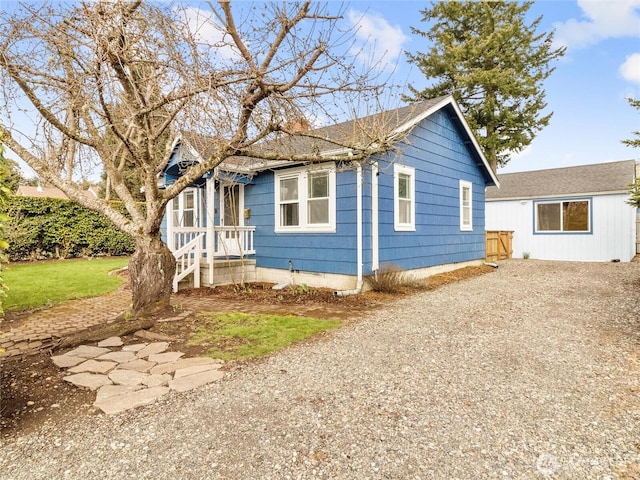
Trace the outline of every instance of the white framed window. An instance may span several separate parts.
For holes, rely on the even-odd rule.
[[[199,199],[199,191],[195,188],[187,188],[176,197],[172,199],[172,204],[171,208],[172,212],[173,227],[194,227],[198,226],[198,218],[197,218]]]
[[[562,232],[585,233],[591,233],[591,204],[590,199],[575,199],[577,200],[549,201],[535,202],[535,233],[558,233]]]
[[[336,179],[335,166],[323,164],[315,166],[278,172],[274,174],[275,188],[275,231],[280,233],[287,232],[336,232]]]
[[[472,231],[473,227],[472,184],[471,182],[460,180],[459,184],[460,206],[460,231]]]
[[[402,165],[394,164],[394,229],[397,231],[415,231],[415,172],[414,168]]]

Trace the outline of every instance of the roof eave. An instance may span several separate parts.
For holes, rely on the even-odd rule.
[[[573,198],[592,196],[619,195],[629,194],[628,190],[613,190],[609,191],[590,192],[570,193],[564,193],[530,196],[505,197],[504,198],[496,197],[490,198],[486,197],[486,202],[507,201],[534,200],[543,199]]]

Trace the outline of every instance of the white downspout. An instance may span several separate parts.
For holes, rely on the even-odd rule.
[[[357,175],[356,206],[356,225],[357,268],[357,280],[355,289],[351,290],[339,291],[334,292],[334,295],[339,296],[346,296],[361,293],[363,285],[363,204],[362,200],[363,184],[363,176],[361,163],[358,163],[356,174]]]
[[[376,272],[379,268],[379,221],[378,186],[379,188],[378,179],[378,163],[374,162],[372,165],[371,182],[372,186],[371,188],[372,202],[371,206],[372,214],[371,212],[372,246],[372,272]]]

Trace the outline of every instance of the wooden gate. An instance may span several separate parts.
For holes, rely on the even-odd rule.
[[[485,234],[486,256],[486,261],[490,261],[492,262],[500,260],[511,259],[512,257],[512,245],[513,231],[486,231]]]

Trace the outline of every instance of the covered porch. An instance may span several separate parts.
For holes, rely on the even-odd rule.
[[[207,179],[202,186],[195,185],[186,189],[178,196],[169,202],[166,217],[166,242],[176,259],[176,272],[173,283],[173,290],[177,291],[180,286],[185,284],[198,288],[202,285],[208,286],[255,281],[255,253],[254,240],[255,226],[245,225],[245,221],[250,217],[244,207],[244,184],[227,181],[221,181],[212,177]]]
[[[173,283],[173,290],[178,291],[179,286],[192,274],[192,284],[194,288],[199,288],[203,284],[208,286],[255,281],[255,250],[253,246],[254,226],[235,227],[213,226],[209,227],[175,227],[168,232],[168,245],[176,259],[176,272]]]

